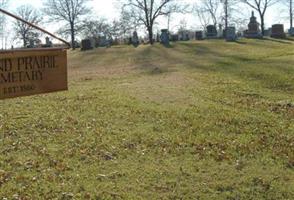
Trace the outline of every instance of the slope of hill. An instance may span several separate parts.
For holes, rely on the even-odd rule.
[[[69,51],[69,91],[52,94],[5,100],[0,105],[0,198],[15,199],[215,199],[292,199],[294,194],[294,43],[290,40],[268,40],[241,40],[237,43],[228,43],[218,40],[180,42],[167,48],[157,45],[134,48],[129,46],[121,46],[104,49],[97,49],[89,52]]]

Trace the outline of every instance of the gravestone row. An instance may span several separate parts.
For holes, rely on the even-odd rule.
[[[112,41],[106,38],[106,36],[101,36],[97,38],[91,38],[83,39],[81,42],[81,49],[82,51],[91,50],[97,47],[110,47],[112,43],[116,42],[114,41]]]
[[[169,45],[170,41],[174,42],[179,41],[187,41],[194,37],[197,40],[209,39],[224,38],[228,41],[236,41],[239,37],[243,36],[247,38],[256,38],[258,39],[264,37],[262,36],[277,38],[286,38],[286,34],[284,31],[284,24],[275,24],[270,28],[265,30],[263,35],[260,28],[260,24],[257,20],[256,16],[255,16],[253,10],[249,22],[247,31],[246,29],[243,34],[240,32],[236,33],[236,27],[232,26],[227,27],[227,30],[223,30],[222,25],[217,29],[215,25],[208,25],[205,31],[198,31],[194,32],[188,31],[181,31],[177,34],[170,34],[168,29],[162,29],[161,34],[157,34],[153,42],[159,42],[167,47]],[[93,38],[87,39],[82,40],[81,45],[81,50],[90,50],[96,47],[109,47],[112,42],[105,37],[99,37],[98,40]],[[128,38],[128,44],[131,45],[131,43],[134,47],[138,47],[140,43],[148,44],[148,41],[140,41],[137,31],[134,31],[132,37]],[[289,36],[294,36],[294,27],[289,30]],[[48,42],[46,38],[46,46],[53,45],[51,44],[48,37]]]

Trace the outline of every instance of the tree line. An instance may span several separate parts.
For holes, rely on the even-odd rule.
[[[265,28],[265,18],[268,10],[271,6],[276,5],[287,9],[290,27],[293,27],[293,0],[198,0],[194,3],[187,4],[176,0],[118,0],[117,4],[120,4],[120,19],[109,22],[103,18],[95,17],[93,11],[89,8],[88,3],[92,0],[44,0],[42,9],[38,10],[28,5],[24,5],[17,8],[15,14],[32,23],[38,25],[44,22],[44,18],[49,22],[58,24],[61,28],[58,30],[58,34],[70,39],[72,48],[74,49],[76,38],[78,34],[84,37],[96,37],[103,34],[109,38],[125,37],[132,31],[140,28],[144,28],[148,34],[149,42],[153,44],[154,27],[158,21],[158,18],[162,16],[167,17],[169,24],[173,13],[193,13],[204,28],[209,24],[213,24],[216,26],[223,26],[225,31],[229,24],[242,25],[248,21],[248,16],[242,16],[242,12],[240,12],[240,5],[245,5],[249,8],[255,10],[259,16],[262,34],[264,34]],[[35,30],[29,26],[20,22],[14,22],[14,29],[16,38],[21,40],[24,47],[28,45],[28,42],[39,38],[41,33]],[[7,8],[9,0],[0,0],[0,8]],[[5,17],[0,16],[1,34],[3,34],[3,24],[5,24]]]

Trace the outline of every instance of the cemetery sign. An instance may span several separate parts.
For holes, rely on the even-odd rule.
[[[50,48],[48,49],[20,50],[6,51],[0,52],[0,99],[10,98],[44,93],[52,92],[56,91],[67,90],[67,57],[66,50],[62,49]]]
[[[51,92],[67,90],[67,51],[63,48],[43,48],[39,49],[24,49],[4,51],[0,51],[0,99],[10,98]],[[0,8],[0,12],[1,12],[19,21],[45,33],[56,39],[61,41],[70,47],[70,44],[64,40],[41,28],[11,13]],[[46,37],[46,43],[49,43]],[[52,46],[50,43],[48,47]]]

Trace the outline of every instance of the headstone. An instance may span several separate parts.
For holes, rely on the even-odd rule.
[[[35,46],[34,40],[29,40],[29,45],[27,45],[27,48],[34,48]]]
[[[294,27],[293,27],[289,29],[289,34],[290,36],[294,36]]]
[[[92,50],[94,47],[90,39],[85,39],[81,41],[81,51],[83,51]]]
[[[271,29],[272,30],[271,28],[264,30],[264,36],[268,37],[271,36],[271,31],[272,33]]]
[[[45,40],[45,45],[42,46],[45,47],[52,47],[53,46],[52,42],[51,42],[49,37],[46,37]]]
[[[99,38],[97,37],[93,37],[92,39],[94,43],[94,47],[96,48],[99,47]]]
[[[238,31],[237,34],[237,38],[240,38],[244,36],[242,31]]]
[[[252,10],[252,15],[250,19],[250,21],[248,25],[248,29],[249,30],[245,31],[245,37],[250,38],[262,38],[262,36],[259,26],[260,28],[260,24],[257,21],[256,16],[255,18],[254,13]]]
[[[195,36],[197,41],[198,40],[202,40],[203,38],[203,31],[196,31]]]
[[[190,41],[191,40],[195,40],[196,39],[195,34],[195,32],[193,31],[189,31],[188,33]]]
[[[286,38],[286,35],[284,31],[284,25],[282,24],[276,24],[272,25],[272,30],[271,37],[274,38]]]
[[[184,31],[179,31],[179,40],[182,41],[186,41],[190,40],[189,34],[188,31],[182,30]]]
[[[169,34],[167,29],[163,29],[162,28],[161,33],[160,39],[162,44],[166,46],[170,45],[169,44]]]
[[[50,45],[51,43],[50,39],[51,38],[47,37],[45,39],[45,45]]]
[[[99,38],[99,47],[109,47],[111,43],[109,42],[111,41],[107,40],[106,36],[102,36],[100,37]]]
[[[290,36],[294,36],[294,27],[293,27],[289,29],[288,32]]]
[[[136,31],[133,32],[132,43],[134,47],[138,47],[139,45],[139,39],[138,35]]]
[[[189,41],[190,39],[189,33],[185,33],[184,41]]]
[[[209,25],[207,26],[207,30],[206,34],[207,38],[210,38],[208,39],[213,38],[217,38],[217,30],[215,26],[213,25]]]
[[[221,24],[219,24],[218,35],[216,35],[220,38],[223,38],[225,35],[225,30],[223,30],[223,25]]]
[[[175,42],[178,41],[179,41],[179,35],[178,34],[175,34],[171,35],[171,41]]]
[[[236,32],[236,28],[234,27],[227,27],[226,32],[225,36],[226,34],[226,40],[229,41],[236,41],[237,39]]]

